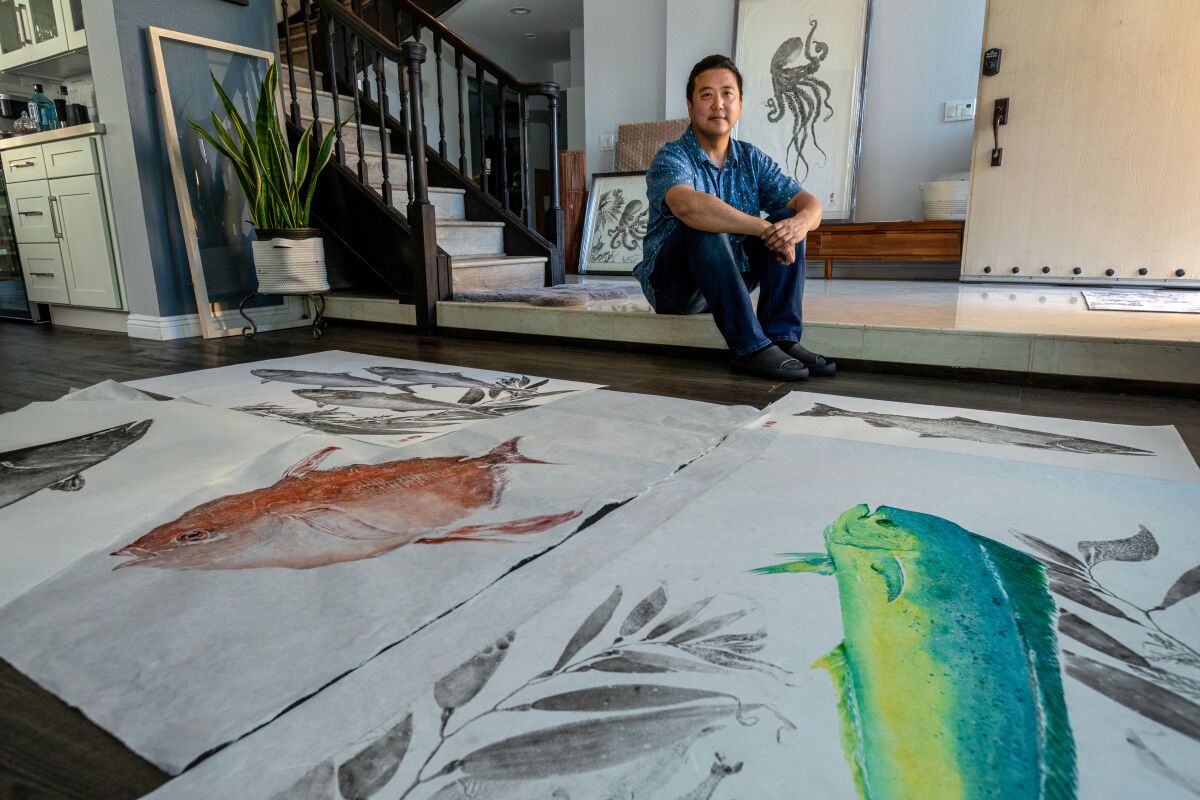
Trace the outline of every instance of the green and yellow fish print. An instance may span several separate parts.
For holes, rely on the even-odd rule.
[[[843,745],[860,796],[866,800],[998,798],[1005,800],[1074,798],[1076,793],[1075,746],[1064,701],[1055,630],[1056,612],[1042,564],[1024,553],[973,533],[937,516],[893,508],[859,505],[843,513],[824,533],[827,553],[784,553],[791,561],[754,570],[760,573],[812,572],[836,576],[845,640],[814,665],[829,670],[838,691]]]

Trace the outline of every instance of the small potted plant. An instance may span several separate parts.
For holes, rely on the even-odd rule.
[[[304,130],[293,155],[276,115],[277,65],[271,64],[261,83],[253,129],[249,128],[216,78],[210,74],[213,85],[229,117],[229,130],[215,112],[211,112],[212,133],[195,121],[188,122],[198,134],[231,162],[249,205],[249,212],[257,233],[257,241],[251,243],[259,294],[303,294],[329,291],[323,245],[319,229],[309,227],[311,205],[319,174],[331,158],[335,132],[332,126],[313,153],[312,126]]]

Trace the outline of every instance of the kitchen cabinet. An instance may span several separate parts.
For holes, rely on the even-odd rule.
[[[111,206],[106,193],[101,137],[72,135],[72,128],[22,138],[40,138],[41,143],[0,149],[0,159],[6,172],[8,199],[13,212],[14,232],[31,301],[110,309],[123,308],[119,263],[111,221]]]
[[[0,71],[12,70],[84,47],[86,42],[81,0],[0,0]]]

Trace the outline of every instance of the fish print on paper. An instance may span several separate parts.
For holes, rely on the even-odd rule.
[[[815,403],[812,409],[793,415],[799,417],[842,417],[858,419],[875,428],[898,428],[917,433],[922,438],[944,438],[978,442],[985,444],[1010,445],[1036,449],[1095,455],[1152,456],[1153,452],[1112,443],[984,422],[960,416],[936,418],[844,410],[821,403]]]
[[[499,507],[506,484],[505,470],[515,465],[549,464],[520,454],[518,436],[479,456],[450,456],[405,459],[374,464],[353,464],[321,471],[319,464],[339,447],[327,447],[292,465],[274,485],[210,500],[147,533],[111,555],[132,557],[114,567],[152,567],[174,569],[244,569],[270,567],[305,569],[376,557],[409,544],[438,544],[452,542],[510,542],[510,537],[544,531],[579,517],[581,511],[568,511],[499,523],[453,526],[477,509]]]
[[[251,374],[267,383],[283,383],[309,387],[292,390],[293,397],[313,404],[315,408],[300,408],[270,401],[238,406],[237,410],[333,434],[369,436],[406,436],[412,441],[448,432],[462,424],[500,417],[535,407],[537,401],[553,396],[574,393],[579,389],[543,390],[550,379],[534,380],[527,376],[509,376],[488,380],[470,377],[460,372],[386,366],[362,368],[370,377],[355,375],[350,371],[326,372],[291,369],[252,369]],[[464,389],[462,393],[448,396],[437,390]],[[365,415],[365,409],[375,410],[375,415]]]
[[[1051,592],[1079,607],[1075,611],[1063,610],[1058,619],[1059,633],[1073,641],[1076,649],[1082,648],[1109,658],[1108,663],[1081,652],[1064,651],[1067,675],[1143,717],[1200,742],[1200,649],[1195,641],[1186,641],[1182,631],[1172,631],[1170,617],[1163,612],[1200,595],[1200,564],[1184,571],[1164,593],[1157,606],[1146,608],[1105,584],[1103,576],[1107,569],[1120,571],[1130,568],[1111,566],[1096,574],[1096,568],[1104,564],[1137,563],[1153,560],[1160,554],[1157,539],[1144,525],[1129,537],[1107,540],[1087,540],[1076,543],[1077,556],[1032,535],[1013,531],[1015,536],[1037,554],[1047,570]]]
[[[44,489],[60,491],[78,491],[84,487],[85,481],[81,473],[105,461],[141,439],[150,428],[153,421],[149,419],[115,426],[102,430],[70,438],[0,453],[0,509]]]
[[[829,671],[838,690],[843,746],[860,796],[866,800],[897,797],[1074,799],[1076,786],[1075,746],[1064,699],[1055,626],[1056,610],[1041,561],[933,515],[880,506],[873,514],[865,504],[847,510],[824,533],[826,552],[785,554],[791,561],[755,570],[760,573],[812,572],[836,576],[845,640],[815,664]]]
[[[479,800],[557,798],[709,800],[721,784],[742,772],[745,763],[714,752],[709,763],[690,752],[695,744],[723,727],[742,726],[765,745],[773,734],[776,745],[797,726],[768,704],[749,702],[722,685],[722,679],[750,669],[781,679],[790,673],[756,656],[768,644],[766,631],[743,629],[758,607],[741,597],[711,595],[671,610],[666,585],[661,585],[618,615],[625,597],[620,585],[613,588],[573,631],[553,665],[539,673],[504,674],[507,657],[521,642],[516,630],[503,633],[441,676],[432,686],[432,699],[441,714],[415,716],[408,708],[340,759],[336,774],[342,796]],[[706,771],[694,770],[682,791],[661,792],[685,765],[711,763]],[[480,737],[477,731],[495,728],[502,719],[508,728],[503,738]],[[407,757],[421,765],[405,779],[393,781]],[[711,688],[693,686],[699,675]],[[311,781],[311,771],[295,785]],[[420,740],[421,751],[409,746]]]

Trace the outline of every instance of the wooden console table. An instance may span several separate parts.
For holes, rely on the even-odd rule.
[[[851,223],[834,221],[826,222],[808,234],[805,258],[824,261],[824,277],[831,280],[834,260],[911,261],[927,261],[936,262],[959,261],[962,255],[964,222],[956,220],[941,221],[916,221]]]

